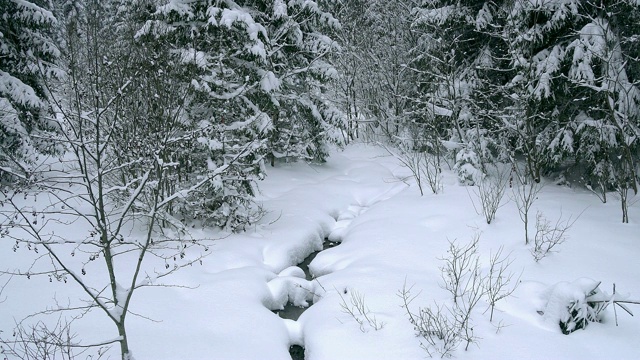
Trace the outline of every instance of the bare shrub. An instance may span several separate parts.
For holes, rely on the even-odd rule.
[[[413,177],[419,189],[421,196],[423,196],[427,185],[434,194],[441,193],[443,188],[442,181],[441,157],[439,152],[432,155],[425,151],[421,151],[409,149],[402,150],[395,152],[385,147],[388,153],[395,157],[401,164],[411,172],[411,177]]]
[[[490,320],[492,323],[495,306],[498,301],[511,295],[517,287],[518,283],[516,278],[515,285],[511,286],[514,274],[508,271],[509,268],[513,261],[507,256],[509,255],[503,256],[503,247],[500,247],[497,252],[490,254],[489,268],[483,280],[483,286],[490,308]]]
[[[443,258],[438,258],[445,263],[440,269],[443,282],[443,288],[451,293],[454,304],[458,304],[460,298],[462,298],[468,290],[466,286],[468,283],[467,278],[476,274],[479,266],[477,250],[480,235],[476,234],[471,242],[463,246],[459,246],[455,241],[449,241],[449,248],[447,251],[447,256]]]
[[[473,190],[474,194],[480,199],[480,208],[477,207],[471,195],[470,196],[473,206],[477,213],[484,216],[488,225],[494,220],[498,209],[505,204],[502,203],[507,184],[509,183],[509,177],[506,171],[502,171],[498,170],[493,176],[487,176],[477,183],[477,190]]]
[[[344,294],[349,294],[349,300],[347,300],[341,291],[337,291],[341,299],[341,303],[340,304],[342,312],[351,316],[358,324],[361,332],[366,333],[368,327],[378,331],[384,327],[385,323],[377,320],[375,316],[371,312],[369,308],[365,303],[365,296],[357,291],[353,290],[349,291],[345,289]]]
[[[478,244],[480,235],[476,233],[471,242],[465,245],[461,246],[454,241],[449,242],[448,256],[439,260],[444,261],[444,265],[441,269],[441,274],[443,282],[443,288],[450,292],[454,305],[452,310],[455,326],[459,331],[459,335],[460,339],[466,341],[465,351],[475,339],[471,322],[471,315],[473,310],[484,294],[483,281],[483,277],[480,271],[480,267],[478,251]]]
[[[415,181],[419,189],[421,196],[425,195],[424,194],[424,189],[426,185],[426,180],[424,177],[424,171],[422,170],[423,164],[424,154],[417,152],[410,152],[406,151],[408,152],[403,152],[397,155],[397,159],[401,162],[403,166],[410,170]]]
[[[474,331],[472,316],[474,310],[485,295],[492,311],[490,322],[496,302],[511,295],[516,288],[509,286],[514,276],[507,270],[512,263],[507,256],[503,256],[502,248],[490,256],[489,272],[484,275],[481,271],[478,252],[478,244],[480,235],[476,233],[470,243],[460,246],[454,240],[450,242],[446,257],[440,259],[445,263],[440,269],[443,281],[442,287],[450,293],[453,304],[449,306],[436,303],[433,307],[421,308],[415,313],[410,309],[410,305],[418,295],[412,296],[411,292],[412,288],[407,288],[406,282],[397,295],[402,299],[402,304],[417,335],[423,338],[422,346],[430,357],[437,353],[442,357],[449,357],[460,343],[465,343],[465,351],[469,349],[469,345],[477,341]]]
[[[460,331],[460,336],[462,340],[466,342],[465,347],[465,351],[468,350],[469,345],[476,342],[476,338],[474,334],[472,320],[472,313],[478,303],[482,298],[485,293],[482,285],[483,281],[478,262],[476,257],[474,267],[464,281],[464,292],[459,301],[454,308],[455,320]]]
[[[402,306],[408,315],[410,323],[413,325],[417,335],[423,338],[424,342],[421,341],[421,346],[431,358],[436,353],[443,357],[449,357],[456,349],[460,341],[460,330],[453,314],[448,307],[435,304],[434,309],[430,308],[419,308],[417,313],[413,313],[410,309],[411,304],[419,294],[414,296],[411,293],[412,287],[407,288],[406,283],[397,295],[403,300]]]
[[[60,317],[57,322],[52,326],[40,321],[33,325],[26,327],[21,323],[17,324],[10,338],[0,337],[0,354],[6,355],[16,359],[25,360],[53,360],[57,359],[68,360],[74,359],[83,356],[93,359],[100,359],[109,347],[110,343],[96,344],[92,346],[83,346],[79,345],[76,339],[77,335],[71,331],[71,323],[64,320]],[[91,350],[91,354],[87,353]]]
[[[607,201],[607,185],[603,178],[598,178],[595,182],[594,180],[595,186],[589,183],[588,183],[584,186],[595,195],[597,196],[602,203],[606,203]]]
[[[567,219],[563,219],[562,213],[554,224],[544,216],[544,214],[538,211],[536,217],[536,233],[534,239],[534,245],[531,252],[536,262],[538,262],[552,252],[554,248],[563,243],[567,238],[567,232],[577,220],[577,216],[575,219],[571,216]]]

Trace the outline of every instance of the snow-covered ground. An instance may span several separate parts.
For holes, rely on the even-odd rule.
[[[479,252],[482,270],[486,273],[489,256],[501,248],[513,261],[508,269],[520,283],[511,297],[498,302],[492,323],[485,299],[473,311],[472,324],[477,341],[465,351],[462,343],[453,354],[456,358],[491,359],[639,359],[640,320],[618,309],[618,327],[610,306],[602,323],[595,323],[568,336],[561,333],[553,307],[544,308],[548,300],[562,300],[563,292],[549,293],[553,286],[569,292],[574,281],[587,277],[602,282],[600,289],[610,293],[614,282],[619,294],[640,299],[640,200],[630,207],[631,224],[622,224],[618,201],[611,195],[606,205],[586,190],[547,183],[533,204],[531,229],[535,226],[536,209],[550,219],[579,217],[556,252],[536,263],[524,241],[523,226],[514,202],[508,200],[512,189],[507,189],[504,206],[498,210],[496,220],[489,226],[472,206],[473,191],[459,184],[454,173],[444,172],[442,194],[421,196],[408,171],[382,149],[366,145],[354,145],[334,154],[324,165],[289,164],[270,169],[269,177],[260,184],[260,199],[268,213],[260,222],[245,232],[217,240],[202,265],[189,266],[167,280],[182,287],[143,288],[134,293],[132,311],[145,317],[129,316],[130,346],[136,359],[290,359],[289,345],[304,345],[306,360],[360,359],[424,359],[426,355],[397,293],[406,285],[416,296],[410,310],[450,303],[450,295],[442,286],[441,268],[451,240],[463,245],[479,234]],[[0,305],[0,327],[5,338],[13,322],[52,303],[54,297],[60,302],[80,297],[73,285],[34,278],[30,280],[13,278],[4,289]],[[79,339],[86,341],[114,338],[118,333],[98,310],[73,323]],[[318,254],[309,267],[317,279],[308,282],[300,270],[292,267],[320,248],[325,237],[342,243]],[[370,315],[381,328],[365,320],[360,324],[340,306],[357,297],[363,298]],[[273,313],[289,300],[300,305],[315,303],[297,321],[285,320]],[[5,268],[24,260],[10,250],[12,245],[3,240],[0,244],[0,267]],[[109,357],[118,358],[117,346],[113,348]],[[640,307],[631,304],[630,309],[640,314]],[[2,276],[0,286],[8,279]]]

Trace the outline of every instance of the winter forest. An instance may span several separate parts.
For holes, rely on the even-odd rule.
[[[0,0],[0,359],[318,359],[527,358],[636,359],[640,322],[632,316],[640,296],[640,57],[640,0],[246,0]]]

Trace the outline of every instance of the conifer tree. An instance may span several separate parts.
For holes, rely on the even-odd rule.
[[[58,22],[48,6],[48,1],[5,0],[0,5],[0,70],[0,179],[9,180],[9,173],[21,177],[29,172],[30,164],[37,158],[39,153],[55,150],[49,139],[58,129],[49,107],[48,96],[44,82],[58,75],[56,61],[59,56],[59,51],[52,35]]]

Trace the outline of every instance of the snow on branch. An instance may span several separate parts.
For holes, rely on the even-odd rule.
[[[23,106],[38,108],[43,106],[43,103],[37,95],[32,87],[24,83],[19,79],[0,69],[0,95],[6,96],[13,101]]]
[[[53,13],[47,10],[40,7],[34,3],[29,1],[21,0],[9,0],[14,3],[20,11],[17,16],[20,20],[25,21],[32,22],[38,24],[56,24],[57,21]]]

